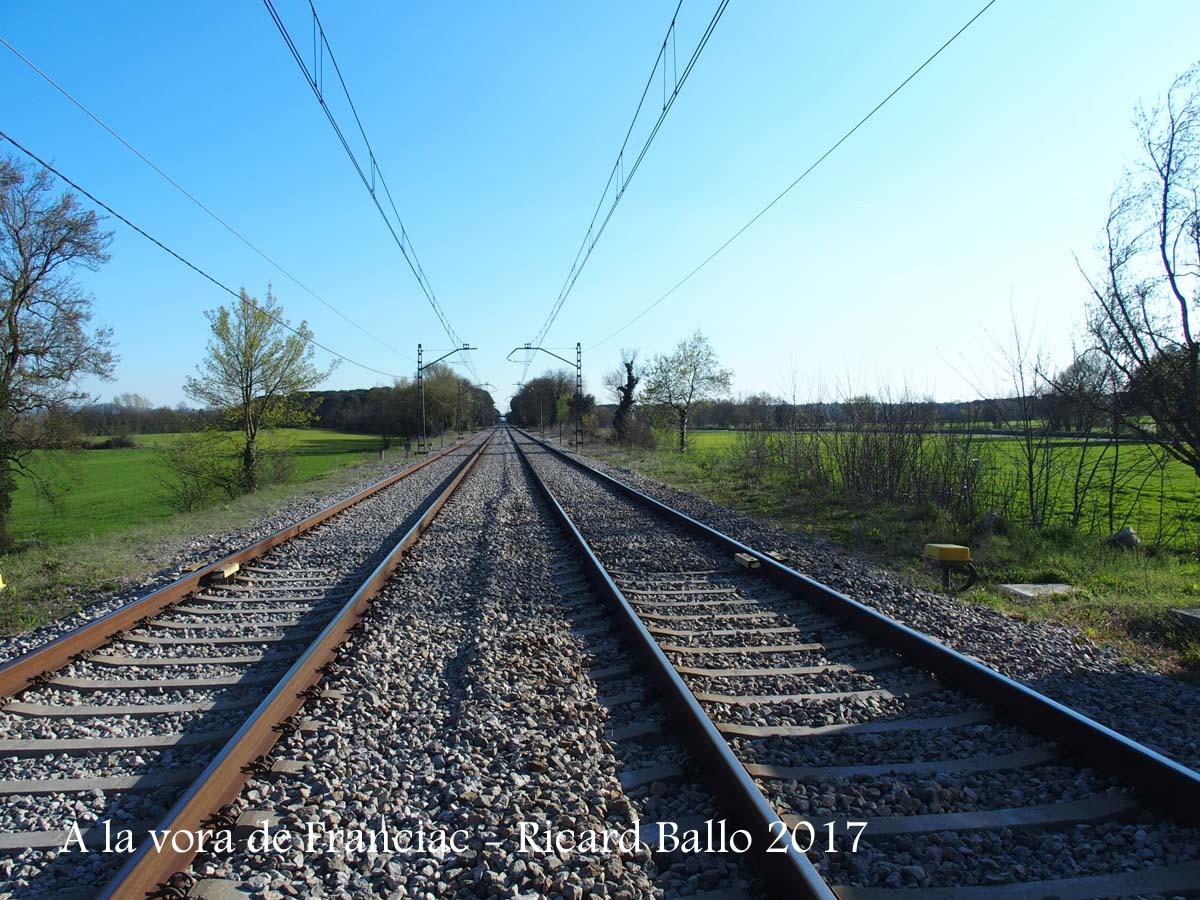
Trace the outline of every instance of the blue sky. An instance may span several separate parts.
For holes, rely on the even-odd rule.
[[[585,378],[593,391],[626,346],[652,356],[699,328],[709,335],[741,392],[789,390],[793,371],[802,397],[890,385],[950,400],[999,389],[986,347],[1013,323],[1054,358],[1065,358],[1078,329],[1085,292],[1071,253],[1089,262],[1120,170],[1136,161],[1132,107],[1161,93],[1195,58],[1200,9],[1195,2],[999,2],[820,168],[693,280],[625,333],[584,355]],[[676,3],[317,3],[324,25],[422,264],[455,330],[476,346],[475,366],[503,400],[522,371],[504,356],[537,332],[569,270]],[[7,1],[0,8],[0,33],[171,175],[321,296],[408,356],[448,343],[262,4],[245,0],[188,4]],[[982,1],[820,4],[733,0],[545,343],[569,357],[576,340],[589,348],[657,298],[743,224],[976,12]],[[361,335],[211,221],[2,47],[3,129],[214,276],[261,297],[270,279],[291,319],[307,319],[321,342],[385,372],[411,373],[413,363]],[[117,222],[111,262],[86,280],[98,320],[113,327],[122,359],[115,382],[88,384],[99,396],[131,390],[173,405],[205,347],[205,311],[228,297]],[[678,37],[681,57],[711,17],[716,0],[683,0]],[[306,2],[276,0],[302,49],[312,52]],[[369,386],[387,380],[343,364],[327,387]]]

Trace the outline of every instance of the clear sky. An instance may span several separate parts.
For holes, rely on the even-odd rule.
[[[1085,292],[1071,253],[1091,262],[1111,191],[1138,151],[1130,120],[1135,103],[1155,98],[1197,57],[1200,5],[1191,0],[1142,3],[1000,1],[821,167],[699,275],[625,333],[584,355],[585,380],[604,399],[599,379],[627,346],[649,357],[700,327],[712,339],[739,392],[783,391],[794,370],[803,395],[892,384],[945,400],[997,388],[985,356],[989,337],[1019,327],[1052,354],[1065,355],[1078,328]],[[566,277],[677,2],[319,3],[317,9],[423,266],[456,332],[479,348],[473,360],[503,406],[522,370],[504,356],[536,334]],[[0,33],[157,164],[316,292],[408,357],[449,344],[262,4],[251,0],[184,3],[5,1],[0,6]],[[732,1],[545,343],[570,357],[576,340],[588,348],[660,296],[782,189],[979,9],[983,1],[826,3]],[[1,127],[127,216],[225,282],[261,296],[270,280],[291,319],[306,319],[325,344],[385,372],[412,373],[413,363],[363,336],[211,221],[1,46]],[[229,298],[117,222],[111,262],[86,280],[98,320],[113,327],[121,356],[116,382],[88,385],[101,397],[128,390],[174,405],[205,346],[205,311]],[[678,37],[681,58],[711,18],[716,0],[683,0]],[[276,0],[304,53],[313,45],[305,0]],[[370,386],[387,380],[344,364],[326,387]]]

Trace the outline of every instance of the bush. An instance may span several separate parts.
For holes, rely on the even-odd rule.
[[[101,440],[89,441],[85,440],[80,442],[80,448],[86,450],[136,449],[140,447],[131,435],[132,434],[118,434]]]
[[[163,463],[159,483],[171,506],[178,511],[193,510],[209,504],[222,497],[233,498],[242,492],[241,466],[233,444],[228,433],[210,430],[191,434],[183,434],[157,447],[156,452]]]
[[[242,467],[240,434],[210,429],[206,431],[184,434],[155,448],[162,463],[159,483],[172,507],[178,511],[197,509],[222,499],[231,499],[246,493],[245,473]],[[273,432],[260,439],[255,468],[255,483],[260,486],[291,482],[296,472],[296,450],[283,435]]]

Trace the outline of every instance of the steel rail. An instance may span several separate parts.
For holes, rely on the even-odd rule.
[[[199,589],[205,578],[231,564],[243,564],[309,530],[373,495],[406,478],[439,459],[470,443],[474,436],[449,446],[394,475],[384,478],[361,491],[267,537],[227,555],[92,621],[84,624],[46,644],[0,666],[0,699],[9,698],[34,685],[40,677],[64,667],[79,655],[99,648],[146,618],[156,615]]]
[[[770,869],[772,889],[781,896],[806,898],[810,900],[836,900],[836,896],[804,854],[797,850],[789,839],[780,842],[781,852],[766,852],[778,836],[787,834],[787,828],[669,660],[541,476],[537,473],[517,441],[512,441],[525,467],[565,533],[582,555],[591,581],[601,592],[630,637],[634,650],[645,667],[660,701],[690,739],[687,746],[704,766],[708,781],[723,810],[728,810],[738,825],[748,830],[753,840],[752,848]]]
[[[343,644],[398,565],[405,552],[415,544],[478,461],[495,434],[494,430],[458,467],[418,519],[289,670],[166,815],[155,831],[169,833],[159,851],[147,837],[104,889],[99,898],[141,898],[149,896],[175,896],[168,892],[181,890],[172,886],[196,855],[197,840],[181,851],[174,848],[169,835],[186,832],[196,835],[217,830],[212,816],[235,801],[253,771],[254,764],[270,751],[282,735],[280,726],[291,721],[310,697],[310,689],[321,681],[329,664],[335,660]]]
[[[892,648],[942,680],[1005,710],[1022,726],[1072,750],[1094,768],[1117,777],[1154,800],[1159,810],[1182,824],[1200,825],[1200,774],[1009,677],[789,567],[770,556],[743,543],[594,468],[555,446],[519,431],[532,442],[693,533],[717,542],[733,553],[747,553],[759,561],[761,571],[779,585]]]

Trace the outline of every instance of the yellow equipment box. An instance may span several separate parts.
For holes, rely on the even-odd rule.
[[[966,546],[950,544],[929,543],[924,545],[922,557],[944,563],[968,563],[972,561],[970,548]]]

